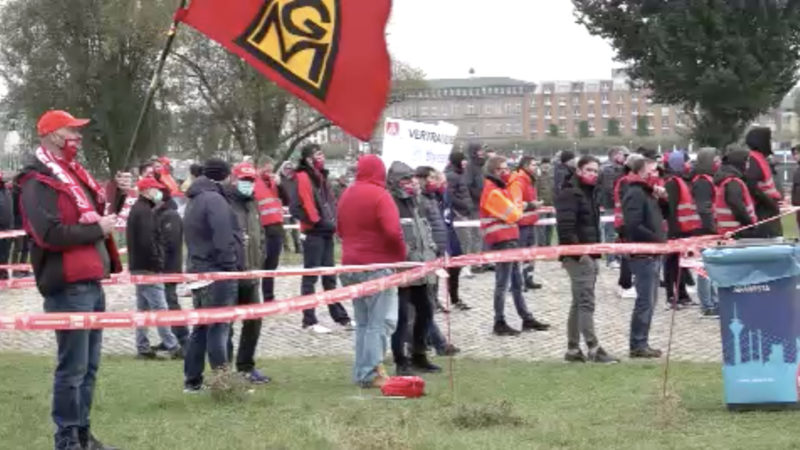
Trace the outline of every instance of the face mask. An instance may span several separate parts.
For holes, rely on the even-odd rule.
[[[686,162],[684,166],[684,173],[690,173],[692,169],[692,166],[690,162]]]
[[[153,192],[152,199],[155,203],[161,203],[163,200],[163,192],[159,190],[157,190]]]
[[[500,174],[500,178],[503,182],[507,184],[510,180],[511,174],[509,171],[505,171]]]
[[[324,169],[325,163],[324,159],[314,159],[313,164],[315,169],[320,170]]]
[[[599,176],[595,173],[586,173],[588,174],[583,174],[579,177],[581,182],[584,184],[592,186],[596,185],[598,177]]]
[[[70,138],[65,140],[61,148],[62,155],[66,162],[72,162],[75,158],[79,149],[82,140],[79,138]]]
[[[714,161],[712,165],[712,171],[714,172],[718,171],[721,167],[721,161]]]
[[[432,182],[428,182],[426,185],[425,189],[426,193],[435,193],[439,191],[439,187],[438,183]]]
[[[243,196],[249,197],[253,195],[254,189],[254,182],[247,180],[239,180],[237,183],[237,189]]]

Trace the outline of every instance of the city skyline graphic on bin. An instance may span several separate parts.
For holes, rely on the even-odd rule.
[[[726,402],[730,404],[757,403],[797,403],[800,377],[797,358],[800,347],[799,324],[795,319],[795,305],[798,301],[796,280],[788,279],[769,283],[766,291],[756,290],[752,292],[739,288],[722,289],[730,301],[721,303],[721,323],[726,325],[721,327],[723,347],[723,374]]]

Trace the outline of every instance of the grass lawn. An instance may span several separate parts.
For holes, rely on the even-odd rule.
[[[797,449],[800,438],[795,412],[730,413],[723,407],[720,368],[716,365],[680,364],[673,366],[672,393],[667,401],[660,400],[662,366],[628,363],[610,367],[574,366],[558,363],[527,363],[504,360],[456,360],[456,393],[452,398],[446,374],[428,377],[428,396],[414,400],[379,399],[374,391],[362,391],[348,384],[349,361],[342,359],[263,360],[261,364],[275,380],[239,401],[213,399],[208,393],[185,395],[181,392],[181,365],[176,362],[146,362],[117,358],[104,359],[93,414],[93,428],[101,439],[127,449],[491,449],[566,448],[570,449],[731,448]],[[49,409],[52,362],[49,358],[6,354],[0,355],[0,434],[3,449],[52,449]]]

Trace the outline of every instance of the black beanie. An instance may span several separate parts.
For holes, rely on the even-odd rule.
[[[576,156],[574,152],[569,150],[566,150],[562,151],[560,156],[560,160],[562,164],[565,164],[575,158]]]
[[[220,182],[226,179],[230,174],[230,167],[227,162],[219,158],[211,158],[204,163],[203,170],[203,175],[212,180]]]

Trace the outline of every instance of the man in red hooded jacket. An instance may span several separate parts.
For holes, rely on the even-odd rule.
[[[386,170],[382,161],[376,155],[365,155],[359,159],[355,183],[344,191],[338,203],[337,231],[342,240],[342,264],[347,265],[357,265],[398,262],[406,260],[406,250],[397,206],[386,188]],[[353,305],[356,324],[355,345],[355,361],[353,375],[354,382],[364,387],[381,387],[386,380],[386,373],[381,362],[397,323],[398,311],[397,288],[391,288],[373,295],[354,299]],[[343,285],[355,284],[391,275],[392,271],[387,268],[373,271],[345,274],[340,277]]]

